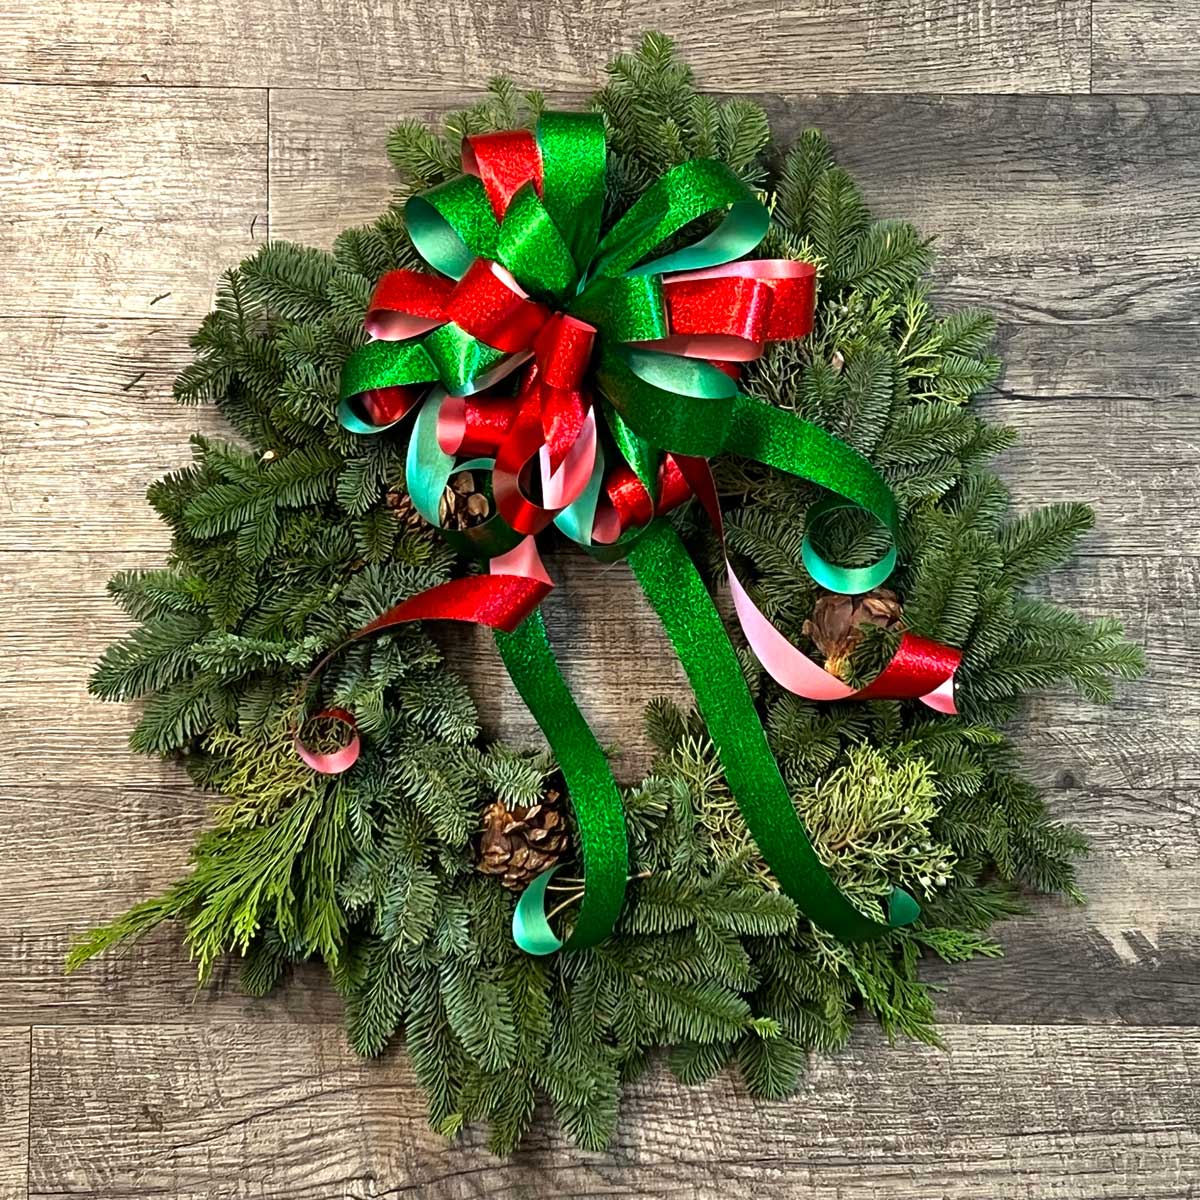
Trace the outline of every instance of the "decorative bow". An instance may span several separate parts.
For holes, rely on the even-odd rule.
[[[818,427],[738,391],[738,364],[759,357],[769,341],[803,337],[813,329],[816,274],[811,264],[784,259],[748,259],[770,226],[767,208],[727,166],[712,160],[691,160],[668,171],[601,237],[606,158],[605,133],[600,116],[545,113],[534,132],[510,131],[465,138],[461,175],[407,201],[406,220],[412,243],[434,272],[395,270],[378,281],[364,321],[372,340],[350,357],[343,371],[339,417],[345,429],[378,434],[418,409],[407,453],[407,485],[415,506],[433,525],[449,474],[468,467],[491,470],[495,515],[476,529],[445,534],[489,563],[489,573],[450,581],[401,603],[352,636],[353,640],[408,621],[452,618],[491,626],[510,674],[558,756],[574,804],[585,875],[584,897],[568,947],[591,946],[609,933],[623,903],[627,857],[620,798],[603,754],[563,682],[537,608],[552,588],[533,539],[551,523],[601,558],[626,557],[684,663],[726,774],[753,836],[783,889],[811,919],[846,940],[868,939],[917,917],[916,901],[895,888],[886,924],[862,915],[834,885],[807,838],[771,752],[723,625],[686,550],[662,515],[695,494],[724,544],[721,513],[707,458],[728,450],[810,480],[833,494],[809,511],[801,556],[813,579],[835,592],[864,592],[884,581],[895,566],[899,519],[892,491],[865,458]],[[891,662],[870,685],[856,691],[803,655],[760,613],[727,558],[735,608],[750,647],[781,686],[813,700],[916,698],[951,714],[958,651],[905,632]],[[841,507],[871,513],[891,540],[886,554],[870,566],[849,568],[826,561],[813,544],[814,529]],[[514,916],[514,937],[530,952],[547,953],[562,946],[543,914],[550,871],[525,890]],[[345,770],[358,754],[357,734],[336,756],[299,751],[319,771]],[[349,713],[327,711],[354,727]]]

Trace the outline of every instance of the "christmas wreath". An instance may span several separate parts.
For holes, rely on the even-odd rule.
[[[1014,435],[975,416],[968,401],[997,376],[992,319],[976,310],[937,315],[927,293],[930,243],[904,222],[872,221],[856,186],[815,130],[779,151],[759,105],[700,95],[664,37],[648,36],[581,113],[556,113],[505,81],[438,133],[406,121],[388,143],[408,193],[373,225],[342,232],[331,253],[273,242],[226,276],[175,390],[184,403],[215,402],[241,444],[194,438],[194,464],[152,485],[148,500],[173,531],[167,568],[117,574],[109,591],[140,626],[101,658],[91,689],[103,699],[145,698],[132,749],[182,757],[196,781],[219,796],[186,877],[76,943],[68,966],[176,920],[204,980],[224,954],[241,955],[243,986],[262,995],[297,961],[322,959],[344,1001],[352,1045],[372,1056],[401,1032],[439,1131],[485,1119],[498,1152],[517,1145],[544,1094],[574,1140],[598,1148],[612,1136],[621,1088],[661,1045],[680,1080],[694,1084],[735,1061],[752,1093],[777,1097],[795,1088],[808,1053],[839,1048],[864,1009],[890,1034],[935,1041],[933,1003],[917,972],[925,951],[952,962],[1000,952],[986,931],[1031,889],[1073,896],[1079,833],[1052,821],[1000,729],[1026,691],[1066,682],[1098,702],[1141,661],[1113,621],[1089,622],[1023,590],[1068,555],[1092,514],[1074,503],[1011,516],[1007,491],[987,465]],[[620,789],[558,667],[539,612],[553,585],[537,553],[556,539],[573,551],[629,564],[694,684],[697,713],[656,700],[644,718],[659,755],[649,778]],[[545,733],[549,750],[483,741],[472,699],[422,624],[437,619],[491,626],[504,665]]]

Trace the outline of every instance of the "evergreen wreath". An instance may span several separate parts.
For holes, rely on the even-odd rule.
[[[371,226],[343,231],[330,253],[274,241],[226,275],[175,391],[182,403],[215,402],[242,444],[193,438],[194,463],[152,485],[147,498],[173,532],[167,568],[116,574],[108,590],[139,627],[105,653],[90,683],[99,698],[145,701],[129,743],[141,754],[180,755],[196,782],[219,797],[186,877],[75,943],[68,967],[176,920],[204,981],[224,954],[242,956],[242,986],[259,996],[282,984],[291,963],[320,958],[344,1001],[350,1041],[360,1054],[378,1055],[402,1032],[436,1130],[451,1136],[469,1122],[488,1121],[495,1151],[512,1151],[529,1127],[540,1094],[580,1146],[602,1148],[613,1135],[621,1090],[661,1045],[680,1081],[694,1085],[735,1061],[752,1095],[779,1097],[797,1088],[808,1053],[842,1047],[861,1009],[896,1034],[936,1044],[933,1000],[917,974],[925,951],[952,963],[1001,953],[988,926],[1020,909],[1023,889],[1080,898],[1072,862],[1085,848],[1079,832],[1054,822],[1001,730],[1024,693],[1068,682],[1088,701],[1109,700],[1112,677],[1135,677],[1142,657],[1113,620],[1086,621],[1024,588],[1066,558],[1093,520],[1086,506],[1066,503],[1012,517],[1007,490],[988,465],[1015,435],[974,415],[968,402],[998,375],[991,317],[973,309],[939,316],[928,297],[931,244],[903,221],[872,221],[858,189],[815,129],[780,154],[758,104],[701,95],[665,37],[649,34],[636,54],[617,57],[589,109],[603,115],[609,149],[604,228],[672,164],[714,157],[762,194],[772,213],[771,249],[818,264],[819,298],[812,336],[773,344],[743,374],[742,390],[818,424],[871,459],[901,506],[900,566],[883,589],[856,598],[825,594],[800,563],[806,516],[820,491],[789,474],[725,455],[715,464],[729,543],[767,617],[856,687],[876,675],[906,630],[962,648],[955,718],[897,701],[814,704],[780,689],[747,653],[741,663],[794,803],[828,872],[865,912],[901,885],[920,897],[922,918],[875,941],[846,945],[799,915],[750,840],[702,721],[662,700],[644,714],[658,757],[648,778],[622,791],[632,876],[615,934],[595,947],[539,958],[520,951],[508,935],[517,890],[549,865],[571,862],[573,818],[558,766],[546,751],[481,741],[474,702],[419,624],[353,646],[330,666],[324,687],[334,703],[354,712],[365,748],[352,772],[316,775],[292,749],[307,667],[389,606],[468,569],[407,499],[404,437],[357,438],[338,426],[339,374],[356,346],[374,283],[387,271],[418,263],[398,202]],[[463,135],[532,125],[543,99],[498,79],[484,102],[446,119],[442,133],[405,121],[392,132],[387,150],[411,192],[456,176]],[[690,505],[671,516],[715,590],[725,569],[712,531]],[[467,528],[493,501],[477,477],[458,475],[443,499],[442,524]],[[873,535],[848,515],[833,524],[830,544],[841,560],[871,560]],[[568,864],[556,882],[566,908],[578,894]]]

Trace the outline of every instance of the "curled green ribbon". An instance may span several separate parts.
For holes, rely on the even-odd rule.
[[[622,908],[628,869],[628,859],[622,803],[606,757],[579,710],[560,671],[548,639],[541,613],[537,611],[510,634],[498,630],[494,636],[503,662],[520,695],[539,724],[557,758],[572,798],[587,885],[572,933],[564,944],[553,931],[545,913],[545,892],[552,874],[547,871],[523,893],[514,916],[513,933],[518,946],[532,954],[545,955],[561,948],[576,949],[596,944],[609,934]]]
[[[723,623],[685,547],[669,524],[659,519],[632,548],[627,560],[661,621],[687,674],[728,782],[754,840],[781,887],[809,919],[847,943],[867,940],[915,920],[921,910],[909,894],[896,887],[891,894],[886,923],[874,920],[861,913],[840,890],[820,860],[802,824],[768,742]]]

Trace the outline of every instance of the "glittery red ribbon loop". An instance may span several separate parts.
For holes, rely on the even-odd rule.
[[[539,388],[541,418],[544,442],[548,450],[551,471],[557,471],[580,435],[588,409],[588,405],[582,393],[573,389],[551,388],[544,385]]]
[[[895,653],[882,672],[869,684],[857,692],[858,699],[922,699],[935,693],[937,689],[953,676],[961,661],[961,651],[909,632],[904,632]]]
[[[582,383],[594,348],[596,328],[588,323],[562,313],[555,313],[540,331],[533,345],[534,354],[540,368],[544,385],[553,389],[578,389]]]
[[[541,412],[541,401],[535,373],[532,369],[522,394],[523,399],[512,428],[498,449],[493,474],[493,492],[497,510],[507,523],[520,534],[533,535],[543,530],[553,521],[556,511],[541,506],[528,498],[522,486],[522,479],[529,464],[545,443]]]
[[[530,299],[509,272],[500,264],[477,257],[454,288],[445,304],[445,316],[469,334],[490,346],[508,353],[528,351],[553,314],[543,305]]]
[[[558,471],[582,430],[590,401],[581,388],[594,348],[596,331],[593,326],[562,313],[555,313],[540,331],[533,347],[538,374],[543,430],[549,454],[551,471]]]
[[[611,541],[628,530],[646,525],[655,516],[661,516],[675,509],[690,499],[693,493],[674,456],[667,453],[662,456],[657,475],[658,503],[652,503],[649,493],[630,467],[622,463],[611,469],[605,477],[603,491],[615,515],[616,527],[608,531],[609,536],[599,537],[600,541]]]
[[[767,342],[804,337],[811,331],[814,319],[816,271],[811,264],[792,261],[763,259],[731,263],[720,267],[668,276],[663,282],[663,294],[667,305],[670,336],[646,345],[671,353],[729,361],[748,361],[760,356]]]
[[[512,427],[521,402],[519,396],[499,397],[481,394],[465,397],[447,397],[439,408],[437,429],[439,445],[445,454],[469,457],[493,457]]]
[[[389,271],[380,279],[373,292],[364,321],[365,330],[375,339],[392,341],[409,339],[432,329],[448,320],[444,306],[455,288],[454,282],[442,276],[405,269]]]
[[[765,339],[772,302],[771,289],[758,280],[740,277],[707,280],[666,279],[663,286],[672,337],[666,340],[668,350],[674,338],[704,336],[712,357],[732,360],[759,357]]]
[[[361,746],[355,718],[347,709],[331,707],[314,714],[311,720],[330,719],[338,721],[350,730],[350,737],[341,747],[331,752],[317,752],[308,747],[302,739],[302,728],[296,731],[293,741],[298,756],[313,770],[323,774],[339,774],[350,768],[359,757]]]
[[[541,196],[543,185],[541,156],[534,134],[526,129],[467,136],[462,144],[462,168],[465,173],[480,178],[495,216],[499,219],[503,217],[512,198],[524,183],[532,181]]]

